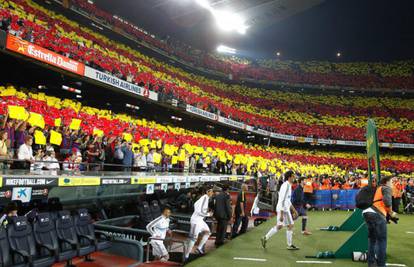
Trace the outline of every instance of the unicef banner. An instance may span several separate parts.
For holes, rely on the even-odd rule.
[[[85,66],[85,72],[84,76],[101,82],[132,93],[151,99],[158,102],[158,95],[156,92],[148,90],[144,88],[139,86],[123,80],[116,77],[94,69],[87,66]]]
[[[191,113],[196,114],[203,117],[213,120],[217,120],[218,118],[217,114],[212,113],[187,104],[186,109],[186,111]]]

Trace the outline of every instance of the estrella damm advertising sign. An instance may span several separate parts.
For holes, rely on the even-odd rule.
[[[7,37],[6,48],[9,50],[29,57],[62,69],[68,71],[78,74],[83,76],[85,71],[85,66],[84,64],[71,59],[29,42],[21,39],[20,38],[10,34],[9,33]]]

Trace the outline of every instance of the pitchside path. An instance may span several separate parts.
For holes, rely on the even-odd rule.
[[[309,217],[309,229],[313,232],[312,236],[302,236],[300,233],[300,219],[295,221],[294,244],[302,248],[298,251],[290,251],[286,250],[286,232],[284,229],[273,237],[267,244],[267,250],[263,250],[260,244],[260,237],[264,235],[274,222],[274,219],[265,223],[216,250],[212,251],[207,255],[191,262],[186,266],[195,267],[234,266],[238,267],[257,266],[269,267],[282,266],[366,266],[360,263],[355,263],[350,260],[320,259],[309,259],[304,257],[308,255],[315,255],[317,251],[336,250],[351,234],[351,232],[329,232],[317,230],[318,228],[333,225],[340,225],[351,213],[342,211],[328,212],[321,212],[310,212]],[[388,228],[388,263],[401,264],[408,266],[414,267],[414,235],[406,232],[414,232],[414,215],[401,215],[399,225],[390,224]],[[307,261],[321,261],[323,262],[312,264]]]

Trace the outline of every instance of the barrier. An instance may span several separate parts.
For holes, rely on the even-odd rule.
[[[319,209],[328,209],[332,208],[332,197],[331,190],[317,190],[319,191],[315,191],[315,195],[314,200],[315,198],[314,206],[318,208]]]
[[[356,209],[355,203],[355,199],[356,195],[359,190],[357,189],[353,189],[351,190],[319,190],[315,191],[314,202],[313,206],[318,209],[341,209],[339,210]]]
[[[356,194],[357,194],[359,190],[347,190],[347,209],[355,209],[356,207],[355,198],[356,200]]]

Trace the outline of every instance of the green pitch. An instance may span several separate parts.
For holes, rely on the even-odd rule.
[[[274,223],[273,219],[253,229],[247,233],[235,239],[216,250],[212,251],[207,255],[193,261],[186,266],[208,267],[221,266],[235,266],[239,267],[250,266],[329,266],[365,266],[364,264],[352,262],[351,259],[347,260],[325,259],[308,259],[304,256],[314,255],[319,251],[323,251],[330,250],[334,251],[353,233],[349,232],[329,232],[317,230],[328,225],[339,225],[351,214],[348,212],[318,212],[309,212],[308,229],[313,232],[313,236],[302,236],[300,232],[301,222],[300,217],[295,223],[294,240],[294,244],[301,249],[297,251],[290,251],[286,250],[286,232],[284,229],[276,234],[268,241],[266,250],[261,247],[260,239]],[[414,234],[410,234],[406,232],[414,233],[414,215],[401,215],[400,220],[398,225],[390,224],[388,227],[388,263],[404,264],[407,266],[414,266]],[[308,264],[296,263],[296,261],[308,261],[331,261],[333,264]],[[262,262],[239,260],[234,260],[233,257],[262,259],[266,259],[266,262]]]

